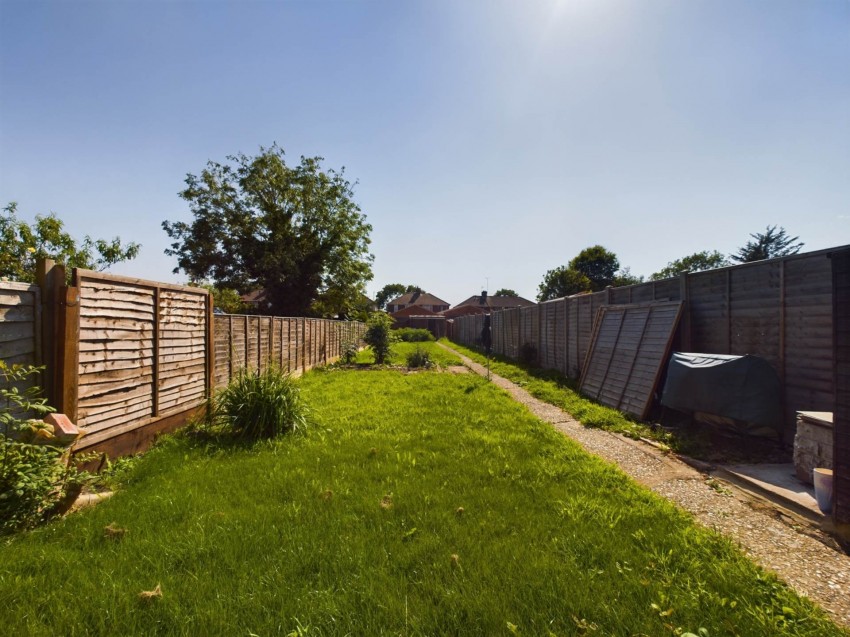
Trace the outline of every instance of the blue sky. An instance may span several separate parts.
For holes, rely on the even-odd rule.
[[[151,279],[179,282],[160,222],[190,218],[187,205],[177,196],[186,174],[200,172],[207,160],[278,143],[295,162],[300,155],[323,155],[326,167],[345,167],[348,178],[358,181],[356,198],[373,227],[374,279],[367,288],[371,294],[388,282],[416,283],[454,304],[488,286],[509,287],[532,299],[545,271],[565,263],[583,248],[600,242],[636,274],[648,275],[674,259],[708,248],[730,253],[768,225],[781,224],[813,250],[850,243],[850,8],[848,1],[632,0],[357,2],[0,2],[0,202],[18,201],[20,217],[55,211],[74,234],[131,239],[143,244],[141,257],[113,271]]]

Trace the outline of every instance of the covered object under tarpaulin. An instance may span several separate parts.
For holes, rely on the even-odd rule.
[[[729,423],[748,434],[781,437],[783,426],[781,388],[780,380],[774,368],[764,359],[749,355],[745,356],[674,352],[671,357],[661,400],[662,405],[676,410],[720,416],[735,422]]]

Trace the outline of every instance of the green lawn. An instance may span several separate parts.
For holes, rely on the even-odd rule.
[[[654,429],[632,419],[615,409],[604,406],[582,396],[578,391],[575,382],[556,371],[527,366],[501,356],[494,356],[489,363],[493,373],[508,379],[521,386],[534,396],[539,399],[562,408],[586,426],[598,428],[623,434],[632,438],[649,438],[675,447],[676,441],[666,431]],[[480,364],[487,364],[487,358],[480,352],[442,338],[444,344],[458,351]]]
[[[406,359],[407,355],[419,349],[427,352],[433,362],[442,367],[446,367],[450,365],[461,365],[461,361],[457,356],[441,347],[434,342],[397,342],[392,345],[392,349],[388,364],[395,366],[402,366],[406,365]],[[374,362],[374,355],[371,349],[368,347],[358,353],[357,364],[365,364]]]
[[[619,470],[592,457],[481,378],[473,375],[332,369],[307,373],[299,382],[314,414],[306,433],[252,446],[216,444],[203,437],[181,436],[165,440],[128,471],[121,491],[93,509],[8,540],[0,549],[0,617],[5,635],[153,634],[220,635],[671,635],[687,631],[711,635],[841,635],[821,612],[744,558],[727,540],[694,525],[687,515],[630,481]],[[139,594],[160,584],[163,597],[141,601]],[[127,529],[122,539],[104,537],[105,526]]]

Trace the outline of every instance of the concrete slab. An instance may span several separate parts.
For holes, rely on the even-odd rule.
[[[814,515],[818,518],[824,517],[818,508],[813,487],[805,484],[797,478],[793,463],[782,463],[780,464],[734,465],[725,465],[720,468],[727,472],[743,483],[751,485],[771,496],[784,500],[805,510],[806,513]]]

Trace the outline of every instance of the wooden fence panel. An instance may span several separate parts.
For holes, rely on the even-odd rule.
[[[9,364],[40,364],[41,293],[38,286],[22,283],[0,281],[0,359]]]
[[[730,270],[721,270],[693,274],[688,277],[691,330],[691,350],[695,352],[722,354],[729,354],[731,346],[730,297],[729,293],[730,278]]]
[[[207,314],[208,294],[195,288],[188,288],[182,291],[165,289],[159,291],[158,395],[157,410],[154,415],[161,416],[174,411],[181,411],[195,407],[206,399],[208,381],[207,358]]]
[[[352,340],[360,344],[366,327],[362,323],[317,319],[232,315],[214,315],[215,328],[216,360],[215,387],[224,387],[241,369],[264,370],[273,364],[290,373],[307,371],[319,364],[331,363],[338,358],[343,343]]]
[[[833,514],[836,521],[845,524],[850,524],[850,248],[831,255],[833,292],[835,364],[834,375],[834,405],[833,409],[834,437],[834,491]],[[820,267],[815,262],[811,267]]]
[[[784,328],[784,362],[786,419],[794,420],[795,413],[800,410],[819,411],[831,411],[834,392],[833,365],[833,316],[831,280],[831,261],[825,256],[789,260],[785,263]]]
[[[10,365],[16,364],[37,365],[42,364],[41,349],[41,294],[39,286],[22,283],[0,281],[0,359]],[[7,389],[17,387],[19,391],[24,391],[39,380],[34,376],[27,381],[14,383],[0,382],[0,388]],[[12,412],[17,416],[31,416],[18,412]]]
[[[90,442],[96,434],[118,426],[133,425],[147,421],[153,416],[157,326],[156,288],[101,278],[89,278],[78,274],[77,283],[80,293],[80,319],[77,424],[88,432],[85,442]]]
[[[781,312],[780,303],[780,263],[773,261],[735,268],[731,269],[731,315],[732,329],[730,354],[751,354],[767,359],[778,371],[779,367],[779,345],[780,341],[779,320]]]
[[[172,416],[192,410],[203,402],[218,370],[212,370],[211,333],[208,329],[209,295],[202,289],[166,284],[76,269],[74,273],[75,289],[79,296],[79,331],[65,333],[65,349],[76,355],[77,377],[64,380],[64,411],[88,432],[81,442],[81,448],[91,447]]]
[[[653,394],[669,352],[681,310],[681,303],[677,301],[640,306],[636,305],[607,307],[600,315],[587,363],[581,379],[581,391],[606,405],[616,408],[640,418],[645,418],[649,410]]]

